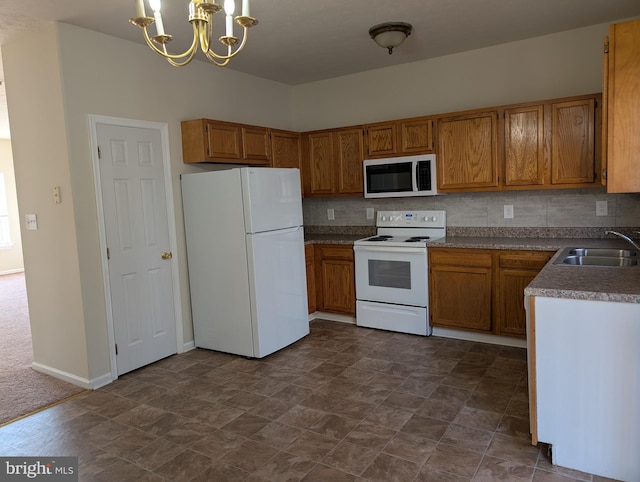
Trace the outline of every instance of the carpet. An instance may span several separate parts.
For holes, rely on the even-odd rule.
[[[33,359],[30,327],[24,273],[0,276],[0,426],[60,402],[85,391],[85,389],[36,371],[31,367]]]

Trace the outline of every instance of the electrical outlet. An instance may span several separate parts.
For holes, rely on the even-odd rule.
[[[504,205],[504,218],[507,219],[513,219],[514,217],[514,209],[513,205]]]
[[[596,201],[596,216],[607,216],[608,214],[608,204],[606,200],[602,201]]]
[[[328,220],[335,220],[335,213],[334,208],[328,208],[327,211],[327,216]]]
[[[366,219],[369,220],[373,220],[374,218],[374,208],[370,207],[366,208]]]

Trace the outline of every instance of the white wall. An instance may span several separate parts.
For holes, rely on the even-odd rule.
[[[21,242],[20,225],[20,218],[18,210],[15,177],[13,162],[13,158],[10,139],[0,139],[0,172],[4,174],[7,199],[7,205],[9,217],[9,228],[11,239],[13,246],[8,248],[0,248],[0,275],[8,273],[18,272],[24,270],[24,265]]]
[[[62,95],[63,90],[58,45],[54,25],[21,37],[17,42],[2,46],[10,124],[12,124],[12,143],[18,198],[21,214],[32,213],[37,215],[38,229],[26,231],[21,223],[24,260],[33,346],[34,362],[87,380],[89,374],[82,292],[83,286],[79,274],[78,249],[69,169],[67,144]],[[53,186],[60,186],[63,204],[54,204],[51,194]]]
[[[598,92],[602,91],[602,39],[608,32],[608,24],[598,25],[403,65],[376,70],[293,87],[296,130],[304,131],[344,126],[499,105]]]
[[[212,167],[183,165],[181,153],[180,120],[207,117],[287,129],[292,127],[290,87],[196,61],[184,68],[172,67],[144,46],[65,24],[52,24],[45,28],[13,39],[3,46],[3,52],[19,200],[25,212],[38,212],[42,227],[25,238],[25,258],[32,325],[34,329],[34,356],[42,363],[91,380],[110,372],[104,292],[101,270],[96,206],[87,117],[92,114],[165,122],[169,125],[171,166],[178,242],[177,261],[180,267],[184,341],[193,340],[189,301],[179,175]],[[63,202],[53,206],[50,193],[54,185],[61,185]],[[48,349],[35,344],[39,332],[46,336]]]

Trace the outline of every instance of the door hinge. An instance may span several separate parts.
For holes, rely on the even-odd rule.
[[[99,146],[97,146],[98,159],[101,159],[101,147]]]
[[[110,258],[110,250],[108,247],[106,251],[107,257],[108,261]]]
[[[605,41],[603,47],[604,53],[609,53],[609,42],[607,41],[606,43]]]
[[[606,180],[607,178],[607,169],[603,169],[602,172],[602,179]]]
[[[115,354],[118,355],[118,346],[116,342],[115,347]]]

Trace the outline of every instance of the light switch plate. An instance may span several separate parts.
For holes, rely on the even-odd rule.
[[[26,214],[25,217],[26,230],[36,230],[38,229],[37,220],[37,215],[35,214]]]
[[[366,219],[369,220],[373,220],[374,218],[374,208],[370,207],[367,207],[366,210]]]

